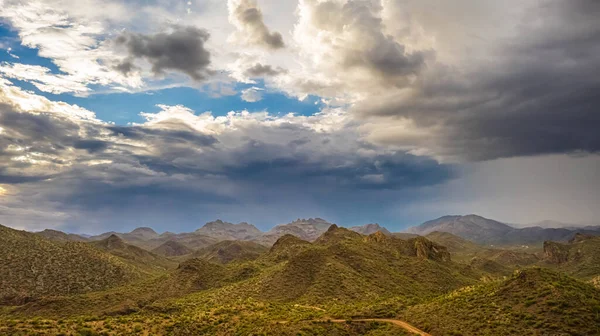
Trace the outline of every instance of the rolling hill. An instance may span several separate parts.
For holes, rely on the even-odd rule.
[[[532,265],[537,263],[541,260],[533,253],[529,253],[529,249],[524,250],[518,249],[506,249],[492,248],[479,245],[450,233],[434,231],[425,236],[429,239],[448,248],[454,260],[473,265],[483,265],[485,260],[497,263],[509,269],[513,269]],[[473,257],[480,260],[472,262]]]
[[[150,274],[160,274],[176,267],[177,263],[155,254],[136,246],[125,243],[125,241],[116,235],[112,235],[103,240],[87,243],[92,246],[120,258],[125,262]]]
[[[515,259],[521,262],[530,257],[517,250],[487,248],[448,233],[432,232],[426,237],[407,235],[402,239],[379,231],[366,235],[331,224],[324,232],[310,242],[291,234],[282,235],[270,248],[248,241],[223,241],[201,249],[193,254],[175,258],[183,261],[175,269],[150,275],[143,266],[159,264],[166,259],[131,245],[116,235],[91,243],[56,243],[33,234],[11,230],[6,232],[48,246],[42,255],[53,255],[52,260],[70,259],[60,248],[78,246],[144,276],[135,280],[111,281],[100,291],[93,289],[58,297],[42,294],[33,301],[10,301],[18,307],[0,307],[0,332],[17,335],[40,334],[195,334],[226,335],[264,334],[403,335],[403,331],[390,323],[365,319],[382,318],[404,320],[435,335],[542,335],[554,331],[565,334],[590,335],[597,333],[599,306],[598,290],[565,274],[537,268],[513,272]],[[595,253],[595,237],[577,236],[568,244],[562,244],[557,251],[568,252],[557,264],[547,262],[548,266],[568,272],[589,253]],[[93,269],[87,282],[112,279]],[[458,263],[453,259],[459,253],[475,256]],[[66,264],[62,274],[69,274],[74,266]],[[23,293],[35,293],[35,287],[22,288]],[[86,258],[97,267],[102,261]],[[175,249],[183,247],[175,240]],[[25,248],[34,252],[41,248]],[[335,319],[345,323],[329,323]]]
[[[40,232],[35,232],[35,234],[50,240],[57,242],[85,242],[89,240],[84,237],[74,234],[68,234],[64,232],[56,230],[47,229]]]
[[[395,295],[406,297],[432,295],[475,282],[472,274],[460,274],[460,268],[450,261],[448,252],[442,247],[422,237],[407,241],[387,236],[379,232],[368,236],[364,236],[350,230],[333,225],[313,243],[303,242],[290,236],[283,236],[264,258],[268,260],[286,260],[262,282],[259,290],[261,297],[279,301],[288,301],[292,300],[314,304],[333,300],[337,302],[368,300]]]
[[[573,276],[587,280],[592,280],[600,275],[600,237],[578,234],[566,244],[548,241],[544,243],[544,260],[548,266],[552,266]]]
[[[190,257],[204,260],[221,264],[226,264],[232,262],[240,262],[254,260],[261,256],[263,254],[268,251],[268,248],[255,242],[245,241],[236,241],[226,240],[198,250],[190,255]]]
[[[167,232],[159,235],[153,230],[149,228],[138,228],[128,233],[107,232],[100,235],[90,237],[89,240],[94,241],[104,240],[114,235],[122,239],[125,243],[139,247],[147,250],[151,250],[155,249],[169,241],[175,241],[189,249],[195,250],[215,243],[219,241],[218,239],[195,232],[187,233],[173,233]]]
[[[153,253],[166,257],[175,257],[182,256],[190,254],[194,251],[181,243],[173,240],[169,240],[164,243],[158,247],[152,250]]]
[[[600,291],[590,285],[564,275],[542,268],[534,268],[516,272],[510,279],[465,288],[442,296],[424,304],[417,305],[408,309],[401,317],[434,335],[596,335],[600,334]]]
[[[115,256],[97,249],[87,243],[75,242],[55,242],[34,234],[0,226],[0,302],[8,302],[19,303],[45,296],[53,296],[98,291],[125,284],[141,278],[143,272]]]

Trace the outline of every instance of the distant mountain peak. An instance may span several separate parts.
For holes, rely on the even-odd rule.
[[[126,245],[124,241],[120,237],[115,234],[111,234],[110,236],[102,241],[101,242],[105,247],[109,249],[116,248],[121,248]]]
[[[384,227],[381,226],[377,223],[369,223],[371,224],[367,224],[360,226],[355,226],[350,228],[350,230],[357,232],[364,235],[369,235],[377,232],[381,232],[386,235],[391,235],[391,232]]]
[[[219,219],[208,223],[194,232],[223,240],[249,240],[263,234],[260,230],[253,225],[245,222],[235,224],[224,221]]]
[[[157,234],[157,232],[151,228],[149,227],[139,227],[130,232],[130,233],[134,234],[139,233],[148,233]]]

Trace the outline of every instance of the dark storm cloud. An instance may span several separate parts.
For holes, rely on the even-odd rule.
[[[198,81],[206,79],[212,72],[208,68],[211,62],[211,55],[209,51],[205,49],[205,44],[211,35],[206,31],[201,29],[189,26],[187,27],[175,26],[172,32],[168,33],[159,33],[152,35],[148,35],[133,33],[125,33],[115,39],[117,44],[125,46],[130,57],[115,67],[125,74],[132,71],[134,67],[132,60],[142,58],[149,62],[152,66],[152,70],[155,74],[160,75],[164,74],[166,70],[182,71],[193,79]]]
[[[183,123],[177,122],[173,122],[168,129],[156,129],[139,126],[128,127],[120,126],[108,126],[107,129],[114,135],[118,136],[120,135],[133,140],[150,141],[150,142],[154,140],[167,144],[189,144],[198,147],[210,146],[218,142],[216,138],[210,135],[203,134],[193,130]]]
[[[101,151],[107,149],[110,143],[106,142],[107,141],[93,140],[78,140],[73,143],[73,147],[77,149],[84,149],[88,151],[89,153],[93,153]]]
[[[266,48],[274,50],[284,48],[285,46],[282,35],[277,32],[270,32],[268,28],[264,22],[263,15],[255,0],[237,0],[232,2],[234,7],[230,9],[230,15],[233,16],[238,23],[242,34],[247,35],[243,37],[248,40],[250,43],[266,47]]]
[[[11,110],[1,114],[0,153],[0,183],[19,189],[23,195],[35,195],[13,201],[10,207],[30,214],[29,209],[48,209],[48,213],[61,214],[56,220],[81,225],[106,222],[122,225],[121,221],[134,222],[142,218],[149,225],[160,225],[159,221],[175,218],[187,225],[195,223],[198,213],[215,213],[215,208],[230,214],[232,206],[238,211],[258,200],[276,203],[281,207],[290,207],[294,204],[320,199],[335,198],[364,198],[364,193],[399,190],[442,183],[454,177],[453,167],[398,151],[385,151],[357,140],[357,136],[344,128],[330,133],[320,133],[300,123],[284,122],[276,124],[248,121],[241,114],[233,127],[214,134],[205,134],[175,117],[136,126],[118,126],[68,117],[57,113],[38,114]],[[31,215],[31,221],[45,214],[38,211]]]
[[[363,116],[382,116],[386,118],[408,117],[421,127],[437,126],[434,137],[438,152],[444,155],[455,155],[471,160],[487,160],[496,158],[582,151],[594,153],[600,151],[600,78],[596,75],[600,65],[600,2],[579,0],[575,1],[550,1],[530,12],[519,33],[519,39],[497,46],[499,55],[493,63],[477,66],[467,71],[460,71],[442,66],[432,67],[428,73],[420,78],[410,95],[392,97],[359,105],[356,109]],[[395,143],[393,135],[382,141]],[[528,22],[542,22],[536,25]]]
[[[286,70],[281,68],[273,68],[272,66],[268,65],[264,65],[260,63],[256,63],[256,64],[249,68],[245,71],[245,75],[249,76],[250,77],[257,77],[276,76],[278,75],[286,72]]]

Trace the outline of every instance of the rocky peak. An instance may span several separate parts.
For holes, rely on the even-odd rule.
[[[389,239],[389,237],[383,233],[384,232],[378,230],[374,233],[370,234],[366,239],[367,241],[371,241],[379,243],[388,241]]]
[[[546,241],[543,246],[544,252],[544,257],[548,262],[559,264],[567,262],[569,258],[569,249],[562,244],[555,242],[550,241]]]
[[[445,247],[437,244],[423,237],[417,237],[408,241],[412,244],[412,247],[416,257],[424,259],[427,259],[439,261],[450,261],[451,259],[450,254]]]
[[[159,236],[152,228],[146,227],[139,227],[130,232],[129,235],[137,236],[138,237],[142,238],[151,239]]]
[[[372,224],[368,224],[361,226],[359,226],[351,227],[350,230],[357,232],[364,235],[369,235],[374,233],[380,231],[387,235],[391,235],[391,232],[389,231],[385,228],[376,223],[370,223]]]

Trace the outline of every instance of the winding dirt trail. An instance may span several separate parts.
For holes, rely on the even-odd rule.
[[[364,322],[375,321],[380,322],[391,323],[397,326],[401,327],[410,332],[422,336],[433,336],[411,325],[406,322],[400,320],[390,319],[383,319],[373,318],[371,319],[352,319],[353,322]],[[333,319],[329,320],[318,320],[321,321],[327,321],[335,323],[344,323],[348,320],[338,319]]]

